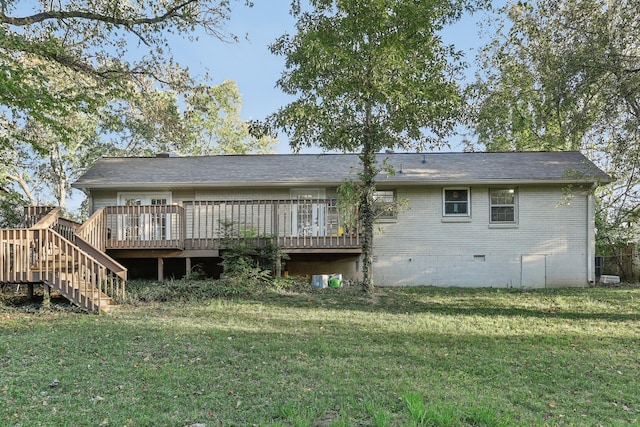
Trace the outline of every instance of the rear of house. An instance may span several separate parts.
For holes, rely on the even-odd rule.
[[[496,153],[380,154],[378,161],[391,167],[378,175],[377,203],[380,210],[374,242],[374,279],[381,286],[412,285],[521,287],[585,286],[594,280],[594,187],[611,179],[578,152],[547,153]],[[258,239],[273,239],[291,259],[284,265],[283,274],[300,275],[341,273],[346,279],[359,279],[361,247],[359,225],[349,219],[358,211],[338,206],[337,187],[346,179],[356,180],[360,162],[355,154],[327,154],[323,155],[268,155],[132,158],[103,158],[73,185],[88,193],[92,212],[101,212],[107,233],[105,251],[128,267],[131,275],[181,275],[203,265],[211,275],[217,274],[224,233]]]
[[[399,187],[396,196],[410,201],[406,211],[398,213],[397,219],[379,223],[380,231],[376,234],[374,266],[376,283],[398,285],[429,284],[439,286],[540,287],[583,286],[594,281],[594,209],[593,198],[590,186],[574,187],[569,195],[565,194],[566,186],[558,184],[489,184],[479,185],[471,183],[465,185],[417,187]]]

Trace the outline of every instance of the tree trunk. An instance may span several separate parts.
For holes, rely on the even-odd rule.
[[[362,149],[360,156],[360,160],[363,167],[360,178],[362,185],[362,198],[360,204],[360,212],[363,229],[362,255],[363,261],[363,290],[370,294],[374,292],[373,265],[373,240],[375,215],[374,204],[374,194],[376,187],[376,183],[375,179],[378,171],[376,161],[377,147],[375,135],[375,128],[371,120],[372,114],[372,101],[368,97],[365,103],[365,114],[363,130]],[[365,85],[370,88],[370,84]]]
[[[363,166],[360,178],[362,183],[362,197],[360,203],[360,217],[363,227],[362,256],[363,262],[362,266],[363,270],[363,290],[369,293],[373,293],[374,288],[373,269],[373,238],[375,214],[374,207],[375,178],[377,173],[375,144],[373,142],[371,126],[368,120],[368,113],[365,125],[362,151],[360,155],[360,159]]]

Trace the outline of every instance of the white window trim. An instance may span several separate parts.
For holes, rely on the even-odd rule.
[[[491,187],[488,192],[489,218],[489,224],[491,228],[513,228],[517,227],[518,223],[519,215],[519,192],[518,188],[514,187]],[[514,190],[514,202],[513,206],[514,210],[514,221],[492,221],[492,207],[509,207],[512,205],[506,205],[502,204],[494,205],[492,204],[491,195],[492,190]]]
[[[117,202],[119,206],[124,206],[126,199],[138,198],[144,201],[155,199],[167,199],[167,206],[172,204],[172,192],[139,192],[117,192]],[[164,240],[171,240],[172,229],[171,228],[171,214],[166,213],[166,223],[164,226],[165,231]],[[126,234],[129,232],[125,230],[129,227],[117,227],[118,237],[119,240],[127,240]],[[137,217],[146,217],[146,228],[153,227],[150,220],[148,220],[151,214],[141,212]],[[125,218],[136,218],[137,215],[124,215],[125,221],[129,220]],[[149,204],[141,204],[146,207]],[[134,239],[138,239],[138,237],[134,237]]]
[[[443,218],[471,218],[471,191],[470,187],[444,187],[442,190],[442,214]],[[467,213],[461,214],[446,214],[446,202],[445,195],[446,191],[453,191],[459,190],[457,191],[467,191]]]
[[[125,204],[124,200],[129,198],[152,199],[161,199],[163,198],[167,200],[167,204],[170,205],[172,204],[172,192],[117,192],[117,199],[118,205],[123,205]]]
[[[398,209],[396,204],[393,210],[393,215],[383,215],[377,216],[375,221],[379,223],[392,223],[397,222],[398,218]],[[391,203],[397,203],[397,191],[394,189],[390,190],[385,188],[384,190],[375,190],[375,192],[388,192],[392,193],[392,198],[393,198]]]

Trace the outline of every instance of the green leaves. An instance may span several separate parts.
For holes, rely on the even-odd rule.
[[[296,100],[283,107],[271,117],[271,123],[288,133],[293,150],[315,145],[327,151],[359,152],[363,168],[360,174],[362,189],[359,213],[364,225],[363,248],[364,257],[363,270],[365,288],[370,291],[373,285],[371,273],[374,211],[372,198],[377,171],[375,153],[385,149],[422,149],[443,143],[441,138],[453,129],[463,102],[455,78],[461,69],[460,56],[453,48],[443,45],[437,32],[447,23],[459,18],[462,7],[472,2],[440,0],[431,1],[385,0],[312,0],[310,11],[302,10],[298,2],[294,2],[293,15],[298,18],[296,35],[284,35],[271,45],[272,53],[286,57],[286,68],[277,84],[285,93],[298,96]]]
[[[377,136],[376,148],[407,149],[416,145],[423,147],[435,143],[434,135],[441,137],[452,129],[462,100],[455,82],[456,73],[462,69],[454,50],[442,45],[437,32],[447,21],[456,17],[461,3],[441,1],[437,2],[380,1],[371,2],[343,1],[336,3],[324,1],[312,2],[314,9],[309,12],[298,11],[298,35],[284,35],[271,46],[272,53],[286,56],[286,70],[277,84],[284,92],[299,95],[298,100],[281,109],[272,117],[276,124],[290,133],[292,146],[298,148],[311,144],[330,150],[357,151],[363,146],[361,137],[364,127]],[[321,130],[309,131],[310,127]]]
[[[63,205],[71,179],[101,155],[142,155],[165,150],[197,155],[203,136],[214,132],[203,120],[200,124],[188,122],[178,108],[192,101],[202,104],[206,97],[221,101],[225,96],[212,93],[217,90],[193,79],[188,71],[174,61],[169,45],[169,38],[177,34],[189,38],[197,28],[225,41],[234,37],[222,31],[220,26],[229,18],[230,2],[226,0],[208,2],[197,0],[156,2],[143,0],[132,2],[108,0],[85,0],[50,3],[13,0],[0,4],[0,162],[6,165],[0,177],[9,191],[23,193],[28,199],[42,203],[52,196]],[[229,145],[224,151],[241,152],[244,144],[253,143],[238,115],[241,104],[236,88],[235,100],[220,106],[225,112],[219,122],[209,122],[215,127],[215,137]],[[272,141],[260,140],[248,150],[267,150]],[[211,103],[205,115],[218,115]],[[14,178],[28,176],[32,181]]]
[[[638,234],[637,223],[630,214],[640,207],[637,172],[640,165],[640,71],[640,24],[636,18],[640,15],[640,3],[627,0],[611,2],[601,0],[568,1],[552,0],[540,0],[526,3],[508,3],[500,12],[504,16],[500,29],[481,57],[484,67],[483,74],[469,90],[473,97],[471,113],[478,142],[490,150],[580,150],[619,181],[615,184],[598,190],[600,197],[598,235],[600,247],[616,248],[620,242],[637,239]]]

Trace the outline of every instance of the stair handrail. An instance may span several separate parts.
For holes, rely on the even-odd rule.
[[[51,228],[30,229],[36,235],[33,240],[38,242],[36,249],[40,253],[33,262],[32,271],[40,274],[40,280],[47,281],[49,285],[54,285],[64,296],[85,309],[101,311],[102,299],[102,294],[112,298],[124,298],[126,279],[126,269],[123,277],[106,266],[99,260]],[[75,268],[76,261],[78,265],[78,278],[74,275],[67,279],[62,279],[62,267],[71,263]],[[80,281],[80,273],[85,280]],[[58,252],[53,248],[59,248]],[[61,257],[64,252],[65,258]]]
[[[100,261],[123,280],[127,281],[127,269],[122,265],[105,253],[106,249],[106,242],[108,238],[108,229],[106,223],[106,212],[104,208],[99,208],[83,223],[75,230],[74,240],[77,245]]]
[[[74,240],[77,246],[82,250],[86,252],[107,268],[116,275],[125,281],[126,281],[128,272],[127,268],[122,265],[105,253],[98,249],[76,234]]]
[[[23,210],[23,219],[21,227],[25,228],[29,228],[35,224],[39,221],[48,213],[56,207],[52,206],[36,206],[32,205],[30,206],[25,206]]]
[[[50,228],[55,225],[59,218],[60,218],[60,214],[62,210],[59,206],[52,209],[35,223],[27,228],[36,229],[45,229]]]
[[[85,221],[76,229],[76,236],[78,236],[84,241],[95,248],[103,252],[106,252],[106,242],[108,239],[108,229],[106,223],[106,212],[104,208],[99,208]]]
[[[34,277],[57,289],[68,299],[86,309],[102,311],[100,306],[105,295],[110,298],[124,297],[127,274],[127,269],[85,239],[91,224],[84,226],[74,221],[60,217],[62,210],[59,206],[45,209],[31,207],[24,210],[31,220],[24,223],[28,228],[12,230],[3,230],[3,240],[17,240],[7,244],[5,250],[0,250],[3,270],[7,270],[7,274],[0,274],[1,280],[11,280],[32,281]],[[83,281],[72,274],[68,274],[69,262],[82,274]],[[99,218],[102,212],[96,212],[91,218]],[[103,220],[101,224],[106,232],[106,224]],[[104,248],[104,238],[101,244]]]
[[[62,210],[60,207],[55,207],[50,211],[35,224],[31,229],[53,229],[60,234],[67,240],[72,241],[82,248],[85,252],[89,253],[95,258],[101,261],[103,265],[123,280],[127,281],[127,269],[105,253],[105,240],[107,232],[105,221],[106,216],[103,208],[98,209],[85,223],[81,224],[59,217]]]

